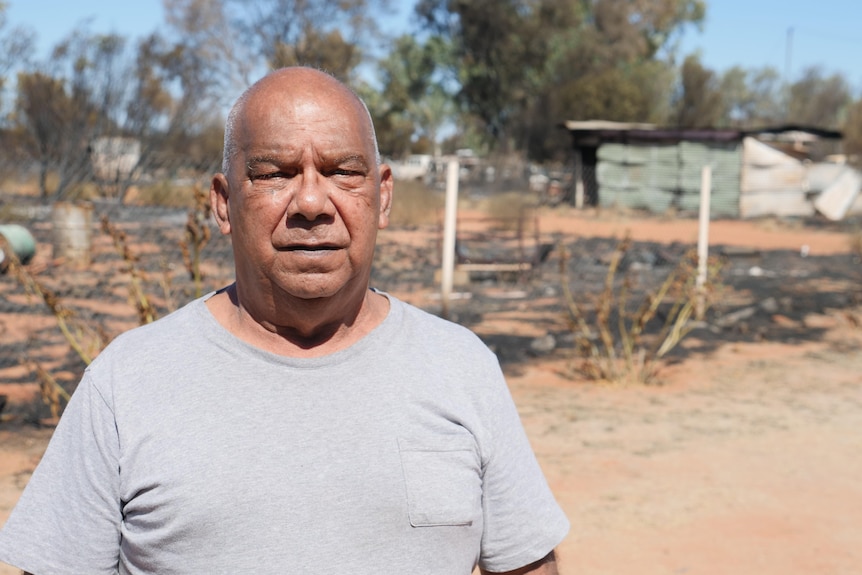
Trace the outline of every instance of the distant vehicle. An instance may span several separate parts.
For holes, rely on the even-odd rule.
[[[394,177],[401,180],[422,180],[426,178],[432,170],[433,164],[433,156],[428,154],[416,154],[408,156],[403,162],[394,161],[390,162]]]

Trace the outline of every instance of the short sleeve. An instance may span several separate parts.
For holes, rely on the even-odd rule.
[[[546,556],[563,540],[569,529],[569,522],[554,498],[531,447],[510,394],[500,374],[501,390],[488,417],[491,444],[483,479],[483,503],[485,522],[479,566],[490,572],[505,572],[528,565]]]
[[[68,404],[43,457],[25,489],[20,500],[0,533],[0,560],[32,573],[84,573],[97,574],[118,572],[121,513],[119,494],[119,446],[116,426],[110,405],[92,383],[88,371]]]

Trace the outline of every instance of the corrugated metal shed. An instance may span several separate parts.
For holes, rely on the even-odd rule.
[[[713,167],[711,209],[714,217],[735,217],[739,215],[738,203],[740,170],[740,147],[738,143],[728,142],[695,143],[680,142],[673,144],[627,144],[611,143],[600,146],[598,152],[597,179],[600,187],[599,202],[604,207],[616,206],[645,209],[655,212],[663,212],[672,207],[687,210],[697,210],[699,206],[702,167],[707,164]]]
[[[803,162],[750,136],[743,139],[743,169],[740,179],[740,215],[745,218],[759,217],[768,215],[808,217],[814,214],[814,207],[807,194],[808,188],[808,169]]]
[[[703,166],[710,166],[712,172],[711,181],[712,185],[710,207],[712,217],[739,217],[739,199],[741,164],[741,146],[739,142],[711,142],[705,143],[680,141],[680,194],[677,207],[687,211],[693,211],[699,209],[702,172]]]
[[[841,139],[841,133],[812,127],[789,125],[746,131],[736,130],[660,128],[641,124],[599,122],[567,122],[563,125],[570,132],[575,152],[576,172],[581,178],[595,176],[593,187],[598,187],[597,203],[602,206],[620,206],[663,212],[672,206],[688,212],[699,209],[702,168],[709,165],[712,170],[711,217],[755,217],[767,215],[811,215],[814,211],[809,173],[813,167],[786,153],[783,147],[790,141],[796,153],[811,139]],[[584,187],[591,184],[582,179]]]

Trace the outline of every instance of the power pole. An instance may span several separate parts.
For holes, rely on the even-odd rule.
[[[794,30],[792,26],[787,29],[784,78],[785,88],[785,121],[789,121],[790,110],[791,88],[792,62],[792,52],[793,36]]]

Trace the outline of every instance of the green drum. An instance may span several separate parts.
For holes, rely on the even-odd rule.
[[[4,225],[0,225],[0,234],[6,242],[0,242],[0,272],[5,271],[9,263],[9,257],[6,251],[9,250],[22,264],[26,264],[34,257],[36,250],[36,244],[32,235],[25,227],[15,224],[8,224]]]

